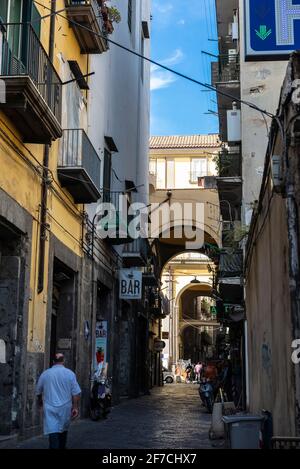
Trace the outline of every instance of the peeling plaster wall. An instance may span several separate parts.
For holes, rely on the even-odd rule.
[[[248,325],[249,379],[249,396],[250,412],[259,413],[262,408],[272,412],[274,424],[274,435],[290,436],[295,434],[295,397],[293,375],[293,364],[291,360],[292,327],[291,322],[291,312],[288,292],[289,286],[288,238],[287,233],[285,202],[279,194],[273,197],[269,213],[265,222],[266,212],[271,192],[269,187],[264,199],[263,209],[260,215],[251,245],[253,249],[246,281],[246,302]]]

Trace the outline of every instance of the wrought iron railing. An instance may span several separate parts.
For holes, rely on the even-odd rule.
[[[61,121],[61,96],[62,92],[61,85],[61,80],[40,41],[31,24],[27,23],[8,23],[3,25],[4,30],[3,35],[1,70],[1,76],[29,76],[32,80],[43,98],[59,122]]]
[[[217,64],[218,66],[216,72],[215,80],[218,82],[223,82],[225,83],[233,81],[240,81],[240,58],[239,54],[227,54],[225,55],[219,55]]]
[[[230,153],[227,151],[221,151],[218,156],[218,171],[220,177],[241,177],[241,172],[242,168],[241,161],[241,154],[237,152],[235,153]]]
[[[130,254],[134,255],[138,255],[140,254],[144,260],[147,260],[148,254],[148,243],[147,239],[140,237],[141,238],[134,239],[132,243],[126,245],[124,251],[126,255]]]
[[[101,161],[95,149],[87,135],[83,129],[63,129],[62,149],[59,160],[59,167],[66,168],[81,168],[85,170],[90,179],[98,190],[100,191],[101,172]]]
[[[219,278],[234,277],[240,277],[243,272],[243,252],[241,249],[231,250],[227,250],[223,249],[220,254],[219,273]]]
[[[111,191],[107,188],[101,191],[101,201],[98,206],[99,210],[102,214],[99,218],[98,225],[98,230],[101,230],[102,235],[103,235],[114,244],[125,244],[132,241],[128,232],[128,225],[132,218],[128,213],[129,205],[129,200],[128,193],[119,191]]]
[[[83,5],[91,6],[93,9],[99,26],[104,37],[105,39],[107,36],[107,32],[105,28],[104,22],[102,14],[101,9],[102,2],[99,0],[65,0],[66,7],[74,7],[78,6],[79,7]]]

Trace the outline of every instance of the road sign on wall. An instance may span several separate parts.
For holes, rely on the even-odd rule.
[[[300,0],[245,0],[245,24],[246,56],[246,60],[275,60],[286,59],[291,52],[300,48]]]

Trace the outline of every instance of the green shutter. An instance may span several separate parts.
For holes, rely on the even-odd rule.
[[[41,16],[39,12],[34,4],[32,4],[32,11],[31,18],[32,26],[35,32],[40,39],[41,23]]]
[[[0,16],[1,20],[3,23],[7,22],[7,8],[8,4],[7,0],[0,0]]]

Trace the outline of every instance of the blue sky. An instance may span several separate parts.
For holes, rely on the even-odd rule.
[[[208,56],[202,55],[201,50],[217,54],[217,42],[208,40],[217,38],[215,19],[214,0],[153,0],[152,7],[153,21],[152,19],[151,45],[152,51],[151,55],[153,59],[203,82],[210,82],[210,65]],[[151,76],[151,135],[172,135],[210,133],[218,132],[218,119],[214,116],[204,114],[210,109],[216,111],[215,96],[213,92],[203,92],[201,87],[153,66]]]

